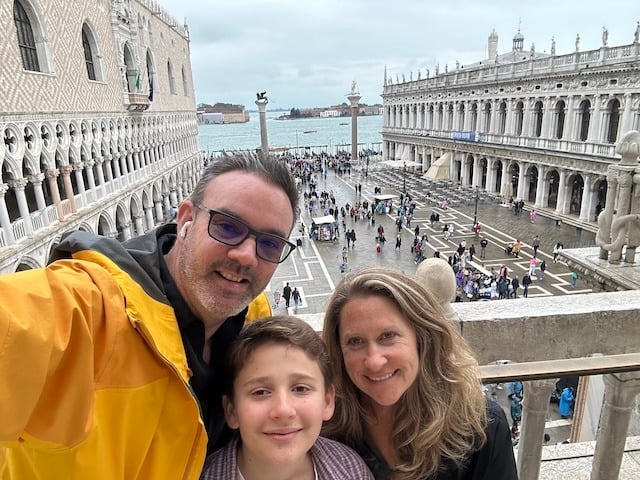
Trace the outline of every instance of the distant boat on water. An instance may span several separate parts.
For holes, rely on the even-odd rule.
[[[310,130],[306,131],[303,131],[304,134],[315,133],[317,133],[317,130]]]
[[[340,123],[339,125],[348,125],[348,122],[342,122],[344,123]]]

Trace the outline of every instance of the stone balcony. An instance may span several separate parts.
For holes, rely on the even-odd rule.
[[[480,364],[483,381],[490,383],[519,379],[525,382],[525,398],[523,404],[523,420],[517,458],[520,480],[534,480],[552,478],[547,472],[563,460],[580,458],[582,471],[564,474],[562,478],[601,480],[612,480],[620,478],[640,478],[640,454],[625,454],[629,423],[637,420],[637,414],[632,418],[632,412],[637,407],[636,398],[640,392],[640,290],[542,298],[519,299],[501,302],[473,302],[452,304],[459,330],[471,345]],[[550,447],[542,448],[549,398],[558,377],[570,374],[581,375],[581,381],[592,375],[603,375],[605,395],[594,402],[585,398],[582,402],[600,410],[596,414],[597,431],[595,441]],[[322,329],[322,314],[304,317],[317,331]],[[574,420],[587,414],[576,409]],[[630,439],[628,448],[632,448],[636,440]],[[498,364],[501,360],[509,360],[509,364]]]

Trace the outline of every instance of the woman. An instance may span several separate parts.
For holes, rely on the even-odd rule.
[[[469,347],[426,289],[414,279],[392,269],[372,267],[344,278],[332,293],[325,316],[323,336],[335,371],[337,392],[335,416],[326,427],[325,434],[350,446],[361,454],[378,480],[445,480],[484,479],[511,480],[517,478],[508,422],[500,406],[494,402],[487,403],[481,389],[476,362]]]

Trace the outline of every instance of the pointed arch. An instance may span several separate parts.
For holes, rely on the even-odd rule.
[[[81,34],[82,43],[84,54],[85,64],[87,69],[87,73],[89,80],[98,81],[104,81],[104,76],[102,64],[102,59],[94,30],[88,22],[86,22],[82,25]]]

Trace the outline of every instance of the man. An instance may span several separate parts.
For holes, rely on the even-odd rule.
[[[523,276],[522,280],[523,292],[523,296],[528,299],[528,294],[529,286],[531,285],[532,281],[531,277],[529,273],[527,273]]]
[[[532,242],[533,252],[534,256],[537,256],[537,252],[539,248],[540,244],[540,240],[538,235],[535,235]]]
[[[285,300],[285,307],[289,309],[290,304],[291,294],[292,290],[289,284],[289,282],[288,281],[283,289],[283,296]]]
[[[486,248],[488,246],[488,242],[486,238],[482,238],[480,242],[481,252],[480,251],[480,256],[483,260],[485,258]]]
[[[208,165],[190,198],[180,204],[175,222],[124,243],[78,231],[64,237],[52,255],[53,263],[44,268],[0,276],[0,412],[0,478],[171,478],[198,479],[206,454],[222,446],[229,437],[220,402],[226,374],[222,364],[226,351],[246,320],[270,314],[268,298],[262,293],[279,263],[296,247],[287,240],[297,218],[298,193],[287,167],[275,159],[247,154],[224,157]]]
[[[517,293],[517,291],[520,285],[517,275],[515,275],[513,279],[511,281],[512,290],[512,294],[513,298],[518,298]]]

